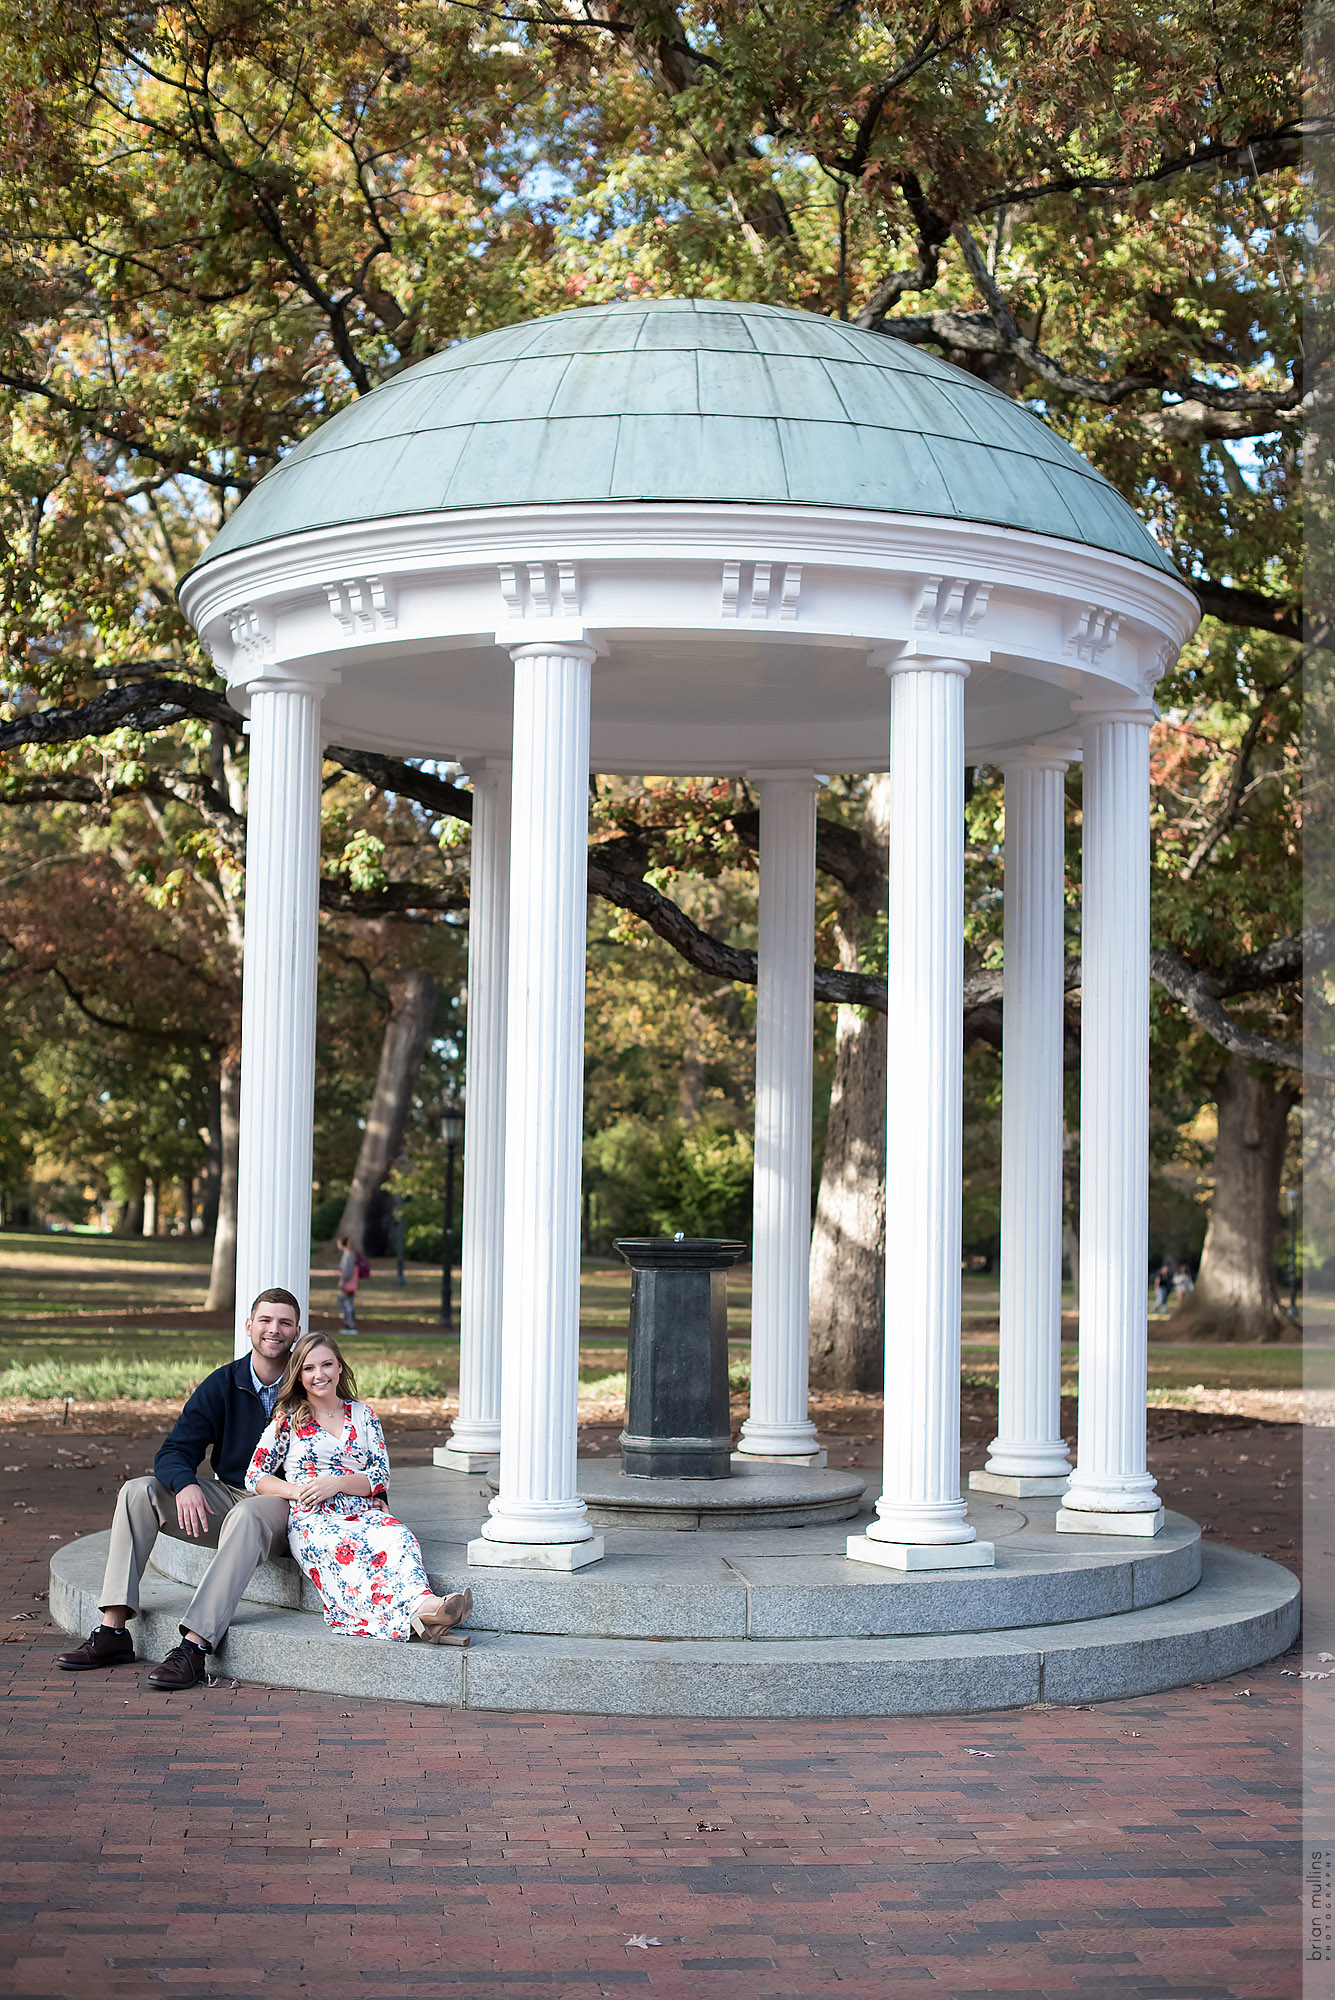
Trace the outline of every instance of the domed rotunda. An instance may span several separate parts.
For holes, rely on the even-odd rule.
[[[319,427],[248,495],[182,586],[182,602],[250,725],[238,1303],[275,1282],[308,1294],[321,741],[460,763],[474,786],[459,1416],[437,1465],[492,1477],[493,1496],[466,1549],[477,1585],[539,1575],[572,1606],[618,1545],[582,1486],[577,1450],[581,1130],[589,773],[744,775],[761,802],[751,1404],[733,1465],[792,1486],[829,1477],[806,1399],[816,803],[827,774],[889,771],[885,1460],[878,1499],[820,1575],[832,1591],[857,1580],[960,1590],[1026,1564],[987,1526],[1017,1507],[1043,1509],[1058,1571],[1148,1548],[1165,1525],[1145,1451],[1150,747],[1154,687],[1198,622],[1194,596],[1126,501],[1036,416],[967,374],[896,339],[782,307],[670,298],[574,310],[463,342],[409,368]],[[964,773],[982,760],[1005,770],[1005,983],[1000,1422],[986,1468],[961,1492],[960,1417]],[[1060,1432],[1064,774],[1083,758],[1080,1399],[1075,1465]]]

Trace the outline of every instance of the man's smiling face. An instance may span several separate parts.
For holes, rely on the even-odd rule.
[[[256,1306],[246,1325],[254,1354],[270,1364],[283,1360],[290,1351],[300,1330],[297,1315],[291,1306],[281,1302],[262,1300]]]

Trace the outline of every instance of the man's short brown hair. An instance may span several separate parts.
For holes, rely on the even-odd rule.
[[[256,1310],[263,1303],[283,1304],[293,1308],[299,1327],[301,1322],[301,1306],[299,1300],[289,1290],[279,1287],[271,1287],[260,1292],[256,1297],[251,1307],[249,1316],[253,1317]]]

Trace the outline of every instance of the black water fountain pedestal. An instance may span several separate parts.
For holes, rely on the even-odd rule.
[[[643,1479],[726,1479],[732,1476],[728,1365],[726,1272],[747,1254],[742,1241],[677,1237],[620,1239],[614,1246],[633,1270],[627,1366],[627,1421],[620,1438],[623,1472],[629,1477]]]

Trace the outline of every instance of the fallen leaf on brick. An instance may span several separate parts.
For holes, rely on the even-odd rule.
[[[1335,1655],[1327,1652],[1322,1652],[1318,1654],[1318,1662],[1329,1662],[1335,1659]]]
[[[646,1949],[652,1946],[659,1946],[661,1941],[656,1937],[651,1937],[641,1934],[627,1938],[627,1947],[634,1947]]]
[[[722,1825],[708,1822],[696,1822],[696,1830],[700,1832],[708,1832],[723,1831],[726,1829]]]
[[[995,1753],[988,1752],[984,1750],[971,1748],[965,1745],[967,1754],[984,1757],[992,1757]]]

